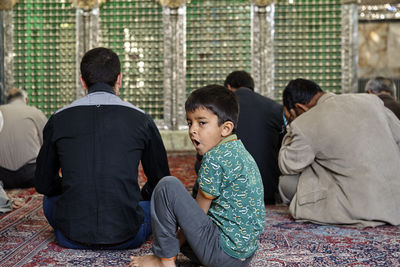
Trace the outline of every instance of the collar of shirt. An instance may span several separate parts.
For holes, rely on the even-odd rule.
[[[91,94],[89,93],[100,92],[105,92],[113,94],[115,94],[113,87],[105,83],[99,82],[94,84],[89,88],[88,93]]]
[[[220,141],[218,145],[219,145],[232,141],[237,140],[237,136],[236,134],[232,134],[226,137],[222,140]]]

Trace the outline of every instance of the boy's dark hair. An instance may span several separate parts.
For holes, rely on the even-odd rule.
[[[229,85],[233,88],[237,89],[241,87],[246,87],[254,91],[254,81],[250,74],[245,71],[233,71],[227,76],[225,80],[224,85],[226,87]]]
[[[89,50],[90,51],[86,52],[82,59],[80,66],[81,72],[82,77],[86,84],[90,88],[94,84],[100,82],[105,83],[113,87],[121,71],[120,62],[118,56],[111,49],[100,47]]]
[[[185,103],[185,110],[189,112],[193,112],[198,108],[203,107],[209,110],[215,114],[218,118],[218,126],[222,125],[225,121],[231,121],[234,125],[233,134],[236,130],[239,111],[239,107],[238,102],[234,93],[226,88],[220,85],[213,84],[198,89],[192,92],[189,96]]]
[[[299,78],[294,80],[291,80],[285,88],[283,92],[283,105],[289,110],[295,108],[295,104],[298,103],[302,104],[306,104],[311,101],[314,96],[319,92],[323,92],[319,85],[312,81],[304,79]]]

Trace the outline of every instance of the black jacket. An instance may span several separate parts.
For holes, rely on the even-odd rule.
[[[121,99],[113,94],[113,88],[106,84],[100,83],[91,87],[88,95],[74,102],[70,105],[54,113],[50,118],[44,129],[44,142],[37,159],[37,166],[35,178],[35,187],[38,192],[50,196],[59,195],[53,214],[56,226],[65,236],[74,241],[91,244],[114,244],[122,242],[134,237],[143,221],[143,212],[138,203],[141,199],[150,200],[151,192],[162,177],[170,175],[166,153],[163,143],[158,130],[151,117],[139,109]],[[140,161],[147,177],[147,182],[141,193],[138,183],[138,168]],[[58,175],[58,171],[61,167],[62,173],[62,179]]]
[[[283,109],[282,105],[271,99],[265,97],[245,87],[242,87],[234,91],[239,103],[240,109],[238,121],[237,134],[238,138],[242,141],[245,147],[254,158],[259,168],[263,180],[265,204],[271,204],[275,203],[275,199],[278,194],[278,184],[280,172],[277,160],[282,139]]]

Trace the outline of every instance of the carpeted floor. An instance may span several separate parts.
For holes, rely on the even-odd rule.
[[[251,266],[395,266],[400,266],[400,228],[392,226],[360,229],[329,226],[322,226],[305,223],[297,223],[293,221],[284,206],[267,206],[266,214],[267,218],[265,230],[259,239],[259,249],[251,262]],[[143,255],[151,253],[151,240],[135,250],[113,251],[70,250],[58,246],[54,241],[52,230],[44,218],[41,206],[42,196],[38,194],[32,189],[26,190],[14,190],[8,193],[14,197],[19,197],[24,199],[26,203],[22,208],[0,216],[0,266],[127,266],[130,255]],[[190,191],[195,178],[193,169],[194,157],[181,157],[170,157],[171,173],[179,178],[185,177],[182,181]],[[178,266],[192,266],[184,257],[179,257]]]

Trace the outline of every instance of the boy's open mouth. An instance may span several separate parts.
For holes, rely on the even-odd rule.
[[[199,146],[200,142],[194,139],[192,139],[192,141],[195,147]]]

